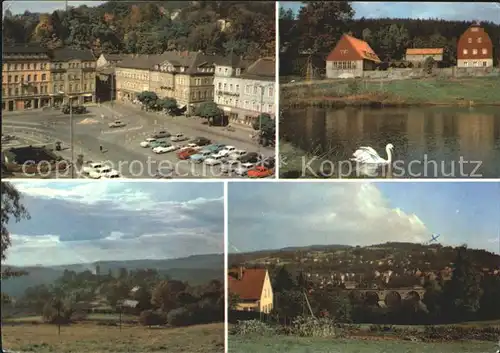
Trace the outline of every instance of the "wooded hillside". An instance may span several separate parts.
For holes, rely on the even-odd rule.
[[[166,50],[178,50],[203,51],[207,53],[225,54],[231,52],[251,58],[275,55],[275,2],[226,1],[161,1],[143,2],[109,1],[97,7],[80,6],[50,13],[32,13],[28,11],[20,15],[14,15],[9,11],[4,12],[3,35],[4,44],[38,42],[47,47],[52,48],[64,46],[80,49],[93,49],[98,55],[102,52],[111,53],[130,53],[149,54],[160,53]]]

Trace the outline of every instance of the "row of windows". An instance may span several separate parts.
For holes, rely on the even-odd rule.
[[[39,75],[35,74],[33,76],[31,75],[27,75],[25,81],[25,76],[23,75],[8,75],[7,77],[7,81],[8,83],[15,82],[15,83],[20,82],[38,82]],[[47,81],[47,76],[46,74],[42,74],[40,78],[41,78],[41,81]]]
[[[22,95],[33,94],[35,95],[40,93],[41,94],[48,93],[48,86],[44,85],[43,85],[39,87],[39,88],[35,86],[29,87],[17,88],[11,89],[13,88],[8,88],[5,92],[7,97],[8,96],[12,96],[14,92],[14,96],[18,96],[21,92]]]
[[[473,61],[472,63],[471,61],[472,67],[480,67],[482,65],[484,67],[488,66],[486,61],[479,62],[477,61]],[[468,61],[464,61],[464,65],[465,67],[469,67],[469,63]]]
[[[6,71],[15,70],[43,70],[47,69],[47,63],[25,63],[13,64],[7,63],[9,64],[3,64],[3,71],[8,70]]]
[[[488,50],[485,48],[483,48],[481,52],[482,52],[483,56],[484,55],[488,54]],[[473,55],[477,55],[478,54],[478,50],[477,49],[473,49],[472,52]],[[468,49],[463,49],[463,54],[466,55],[468,54]]]
[[[211,91],[195,91],[191,92],[191,99],[196,99],[198,100],[212,98],[213,96],[213,91],[209,90]]]
[[[56,74],[52,74],[53,81],[54,80],[64,80],[66,76],[66,74],[62,73],[54,73]],[[96,76],[93,73],[89,72],[84,72],[83,74],[83,78],[86,79],[92,79]],[[70,80],[79,80],[80,78],[78,75],[74,74],[67,74],[67,78]]]
[[[223,74],[227,76],[231,73],[230,68],[226,67],[217,67],[217,73],[225,73]],[[241,74],[241,70],[240,68],[236,68],[235,71],[235,75],[238,76]]]
[[[238,100],[240,99],[227,98],[219,96],[215,96],[215,103],[219,104],[233,107],[240,108],[253,111],[264,112],[271,114],[274,113],[274,104],[263,104],[261,109],[261,104],[255,101],[251,102],[247,100],[243,101],[243,105],[241,106],[242,101]]]
[[[266,89],[266,87],[259,85],[245,85],[245,93],[248,94],[252,94],[256,95],[262,93],[263,91],[261,90]],[[273,97],[274,95],[274,86],[270,86],[272,87],[267,87],[267,95],[269,97]]]
[[[195,78],[195,85],[197,86],[204,85],[208,85],[213,84],[213,78],[208,77],[206,78]]]
[[[356,69],[357,67],[357,63],[354,61],[332,61],[331,64],[332,69]]]
[[[482,37],[478,37],[477,39],[477,43],[482,43]],[[468,38],[468,43],[472,43],[473,42],[473,38],[468,37],[470,38]]]

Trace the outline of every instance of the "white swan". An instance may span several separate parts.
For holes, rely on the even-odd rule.
[[[386,145],[387,159],[383,159],[372,147],[361,147],[354,152],[351,160],[361,164],[374,164],[378,165],[387,164],[391,164],[392,160],[392,151],[395,147],[390,143]]]

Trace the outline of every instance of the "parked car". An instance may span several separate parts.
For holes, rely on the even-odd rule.
[[[212,144],[205,146],[203,149],[212,151],[214,154],[218,153],[218,151],[222,148],[220,144]]]
[[[236,150],[229,154],[228,158],[232,160],[240,160],[240,158],[246,154],[248,153],[244,150]]]
[[[275,168],[275,157],[271,156],[271,157],[264,158],[261,162],[262,162],[261,165],[266,168],[271,169]]]
[[[159,131],[152,136],[153,137],[158,139],[163,138],[169,138],[171,135],[168,131],[164,130],[160,130],[162,131]]]
[[[242,156],[241,155],[240,161],[243,163],[257,163],[263,159],[263,156],[260,154],[256,152],[249,152]]]
[[[233,173],[239,166],[239,161],[235,160],[229,160],[221,164],[221,172],[224,173]]]
[[[222,163],[223,159],[223,157],[216,154],[212,154],[212,155],[205,159],[204,162],[207,165],[214,166]]]
[[[267,168],[263,166],[256,166],[255,168],[248,170],[247,175],[248,177],[253,178],[265,178],[273,175],[274,173],[275,172],[271,169]]]
[[[126,125],[126,123],[125,123],[120,120],[116,120],[112,122],[107,125],[111,128],[116,128],[125,127]]]
[[[198,152],[195,154],[191,155],[190,160],[195,163],[200,163],[204,161],[205,159],[209,158],[212,154],[212,152],[208,150],[203,150]]]
[[[236,168],[234,172],[238,175],[241,176],[245,176],[249,170],[253,168],[256,165],[253,163],[242,163]]]
[[[190,142],[195,144],[199,146],[205,146],[210,144],[211,142],[211,140],[207,138],[203,137],[197,137],[193,139]]]
[[[229,146],[226,146],[219,151],[218,154],[225,157],[225,156],[229,156],[229,155],[237,150],[236,147],[227,145]]]
[[[104,166],[100,168],[97,168],[89,172],[88,175],[91,178],[96,179],[117,173],[118,172],[114,170],[110,167],[108,166]]]
[[[140,142],[140,146],[144,148],[150,147],[150,144],[156,141],[157,141],[157,139],[152,137],[148,138],[147,137],[144,141]]]
[[[84,174],[88,174],[104,167],[104,164],[100,162],[88,162],[84,167],[83,165],[82,171]]]
[[[108,173],[106,173],[101,176],[101,178],[108,179],[121,178],[121,176],[118,171],[114,170],[112,170]]]
[[[199,149],[192,148],[188,148],[180,151],[178,151],[177,156],[179,159],[184,160],[190,159],[191,156],[197,153],[198,153]]]
[[[164,140],[157,140],[152,142],[151,142],[149,146],[152,150],[153,149],[157,147],[165,147],[170,146],[170,143],[168,141]]]
[[[71,109],[74,114],[83,114],[87,112],[87,109],[85,108],[87,107],[75,105],[77,106],[72,106]],[[66,104],[62,106],[62,109],[61,109],[64,114],[69,114],[70,112],[70,106],[67,104]]]
[[[174,134],[171,138],[170,137],[171,141],[177,142],[189,140],[188,139],[185,135],[181,134],[183,133]]]
[[[176,150],[180,147],[179,146],[173,145],[170,145],[166,146],[160,146],[153,148],[153,152],[158,154],[171,152]]]

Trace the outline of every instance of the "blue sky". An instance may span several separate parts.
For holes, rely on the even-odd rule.
[[[281,183],[277,184],[261,183],[252,184],[230,183],[228,193],[228,235],[230,252],[241,252],[297,246],[325,244],[367,245],[395,241],[426,243],[434,233],[441,235],[439,241],[446,245],[459,245],[465,243],[470,247],[485,249],[498,253],[500,249],[500,183],[454,182],[358,183]]]
[[[363,2],[352,2],[352,6],[356,13],[354,18],[385,18],[437,18],[449,20],[471,20],[490,21],[500,24],[500,4],[488,2],[413,2]],[[280,4],[285,8],[290,8],[297,12],[301,6],[301,2],[285,2],[281,1]]]
[[[22,194],[22,202],[30,213],[31,219],[8,225],[12,240],[12,247],[8,249],[6,263],[10,265],[50,265],[93,262],[102,260],[162,259],[209,253],[222,253],[224,249],[224,204],[222,183],[199,183],[101,182],[17,181],[13,183]]]
[[[17,1],[6,1],[2,2],[2,7],[3,13],[8,7],[13,14],[17,14],[24,13],[27,9],[31,12],[46,12],[51,13],[56,10],[65,8],[66,1]],[[68,5],[77,7],[81,5],[93,6],[97,6],[107,1],[68,1]]]

